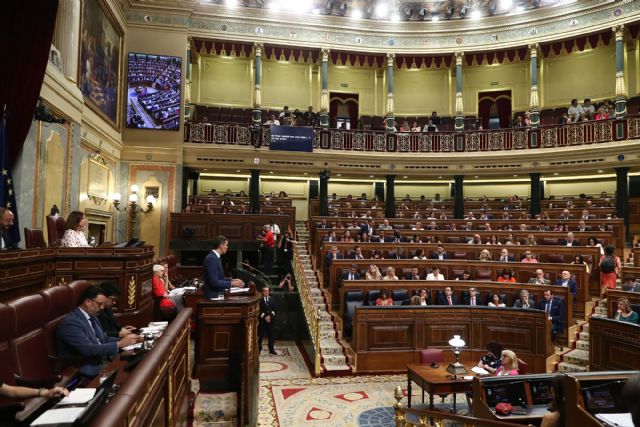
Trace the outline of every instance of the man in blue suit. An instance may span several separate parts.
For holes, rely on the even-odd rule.
[[[205,258],[203,263],[205,284],[204,289],[204,299],[216,298],[226,290],[232,287],[236,287],[240,288],[244,287],[244,282],[239,279],[231,279],[225,278],[221,261],[221,256],[227,252],[228,246],[228,239],[223,236],[217,236],[213,241],[213,246],[212,250]]]
[[[563,317],[564,313],[563,306],[563,301],[559,298],[554,298],[550,289],[543,290],[543,297],[538,303],[537,309],[544,311],[552,323],[552,338],[556,338],[555,337],[562,327],[563,323]]]
[[[568,271],[562,271],[561,276],[561,278],[557,279],[555,283],[555,284],[559,286],[568,287],[573,296],[575,297],[577,290],[577,285],[575,280],[571,277],[571,273]]]
[[[66,316],[58,327],[56,333],[56,343],[58,356],[64,359],[80,358],[82,363],[79,368],[80,375],[85,377],[92,378],[99,374],[103,366],[105,358],[117,355],[119,349],[138,342],[139,336],[134,334],[130,334],[122,338],[110,337],[105,334],[96,316],[100,311],[107,298],[102,289],[96,286],[90,286],[81,293],[79,300],[79,306]]]

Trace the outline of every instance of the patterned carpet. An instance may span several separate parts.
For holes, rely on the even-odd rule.
[[[277,356],[263,353],[260,357],[260,403],[258,425],[271,427],[324,426],[339,427],[346,426],[381,427],[394,426],[392,406],[395,402],[393,394],[396,387],[400,386],[406,395],[406,375],[377,375],[325,378],[313,378],[309,373],[294,342],[281,342],[276,344]],[[458,413],[467,413],[467,407],[459,395]],[[421,391],[414,391],[413,402],[418,402]],[[450,408],[450,402],[446,401],[436,406]],[[405,396],[402,404],[407,404]]]

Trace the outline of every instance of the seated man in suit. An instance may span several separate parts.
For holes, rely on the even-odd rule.
[[[6,208],[0,207],[0,250],[18,249],[18,245],[13,236],[14,230],[12,229],[14,225],[14,215],[12,211]]]
[[[139,342],[139,336],[130,333],[122,338],[110,337],[105,334],[96,316],[102,308],[107,298],[102,289],[96,286],[90,286],[81,293],[79,300],[79,306],[66,316],[57,328],[56,335],[56,343],[58,356],[64,359],[80,357],[82,361],[79,371],[80,375],[88,378],[92,378],[99,374],[102,368],[105,358],[117,355],[119,349]]]
[[[552,322],[552,339],[556,336],[563,324],[563,316],[564,312],[563,307],[563,301],[559,298],[553,297],[551,289],[546,289],[543,293],[544,298],[538,302],[537,309],[544,311],[548,317]]]
[[[565,241],[564,239],[561,243],[562,246],[580,246],[579,241],[575,239],[573,234],[572,232],[568,232]]]
[[[501,251],[499,259],[496,261],[505,262],[513,262],[515,261],[514,257],[510,255],[508,249],[506,248],[502,248]]]
[[[457,299],[455,295],[453,295],[451,287],[447,286],[444,290],[444,294],[440,294],[438,302],[438,305],[447,305],[451,306],[453,305],[457,305]]]
[[[575,280],[571,277],[571,273],[568,271],[562,271],[561,276],[561,278],[556,280],[555,284],[559,286],[561,286],[568,287],[573,296],[575,297],[577,289],[577,285]]]
[[[360,274],[357,269],[357,266],[354,264],[352,264],[349,271],[344,273],[342,276],[342,280],[360,280],[361,278]]]
[[[515,301],[513,307],[516,308],[529,309],[534,307],[532,303],[529,298],[529,292],[526,290],[521,290],[520,293],[520,298]]]
[[[120,293],[117,287],[111,282],[103,282],[99,287],[103,290],[106,297],[103,307],[100,311],[97,316],[100,322],[102,328],[106,335],[117,338],[121,338],[132,333],[132,331],[136,329],[134,326],[128,326],[122,327],[117,319],[114,315],[112,309],[113,305],[117,303],[117,299]]]
[[[363,259],[365,258],[361,248],[359,245],[355,245],[357,246],[354,246],[354,250],[352,256],[349,258],[356,259]]]
[[[429,257],[432,259],[438,259],[442,260],[450,258],[449,254],[445,252],[444,247],[441,243],[436,246],[436,251],[432,252],[431,256]]]
[[[530,284],[537,285],[549,285],[550,283],[549,279],[546,278],[542,269],[537,269],[535,272],[535,276],[530,279],[529,279],[528,283]]]
[[[340,259],[344,259],[343,258],[342,254],[338,251],[337,246],[333,245],[327,253],[325,261],[325,268],[329,268],[334,260]]]
[[[412,266],[411,270],[412,271],[405,276],[405,280],[422,280],[422,279],[419,274],[419,270],[417,266]]]
[[[469,293],[467,294],[463,300],[463,304],[465,305],[474,306],[482,305],[482,304],[478,295],[477,288],[473,287],[472,287],[470,288],[469,289]]]
[[[213,241],[213,247],[211,251],[205,258],[203,263],[204,275],[204,279],[205,283],[203,296],[205,299],[216,298],[227,289],[234,287],[244,288],[244,282],[240,279],[229,279],[225,278],[221,261],[221,256],[227,252],[228,246],[228,239],[223,236],[216,236]]]

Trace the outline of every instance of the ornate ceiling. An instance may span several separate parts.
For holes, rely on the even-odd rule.
[[[540,0],[539,7],[534,7],[534,0],[512,0],[512,9],[500,10],[501,0],[412,1],[387,0],[388,18],[366,19],[366,5],[379,3],[369,0],[264,0],[263,8],[257,7],[256,0],[248,0],[246,8],[243,0],[236,0],[236,7],[230,7],[226,0],[117,0],[130,25],[182,28],[192,37],[252,42],[257,41],[272,44],[330,48],[355,51],[409,53],[419,52],[438,53],[460,50],[490,50],[526,45],[533,42],[552,41],[607,29],[617,24],[640,21],[640,2],[631,0]],[[412,11],[409,20],[392,21],[389,17],[396,12],[406,18],[407,9]],[[355,19],[349,16],[356,8],[364,14],[361,19]],[[292,5],[275,10],[268,5],[276,1],[281,5]],[[481,19],[471,19],[472,11],[480,9]],[[489,16],[489,6],[496,4],[495,16]],[[469,6],[464,19],[459,18],[463,6]],[[294,6],[303,3],[309,4],[306,12]],[[342,3],[346,4],[345,16],[339,16]],[[453,8],[450,20],[446,19],[447,8]],[[421,9],[426,9],[424,21],[419,18]],[[434,11],[438,12],[439,21],[432,22]],[[516,11],[517,5],[522,5],[522,11]],[[331,14],[327,14],[329,3]],[[310,12],[315,8],[317,13]]]

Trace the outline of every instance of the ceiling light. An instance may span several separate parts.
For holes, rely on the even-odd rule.
[[[442,176],[438,176],[438,179],[442,179],[443,177]]]
[[[236,171],[236,173],[240,173],[241,172],[238,168]]]
[[[554,172],[554,176],[558,176],[560,174],[558,172]]]
[[[513,4],[513,0],[500,0],[499,5],[500,9],[503,10],[507,10],[512,8]]]
[[[477,20],[481,18],[481,11],[478,9],[473,9],[471,12],[470,16],[472,20]]]
[[[340,173],[337,174],[338,178],[339,177],[343,175]]]
[[[387,16],[389,12],[389,10],[388,6],[386,2],[380,2],[376,4],[375,9],[375,17],[378,18],[383,18]]]
[[[371,175],[368,177],[373,178],[374,178],[374,175]]]
[[[598,170],[598,173],[602,173],[605,171],[602,170]]]
[[[409,177],[406,175],[402,177],[404,178],[402,179],[406,179]]]
[[[355,19],[362,19],[362,11],[359,9],[354,9],[351,14],[351,17]]]
[[[440,19],[439,14],[437,12],[433,12],[432,15],[432,22],[438,22]]]
[[[396,22],[400,20],[400,15],[397,13],[392,13],[390,19],[391,21]]]

